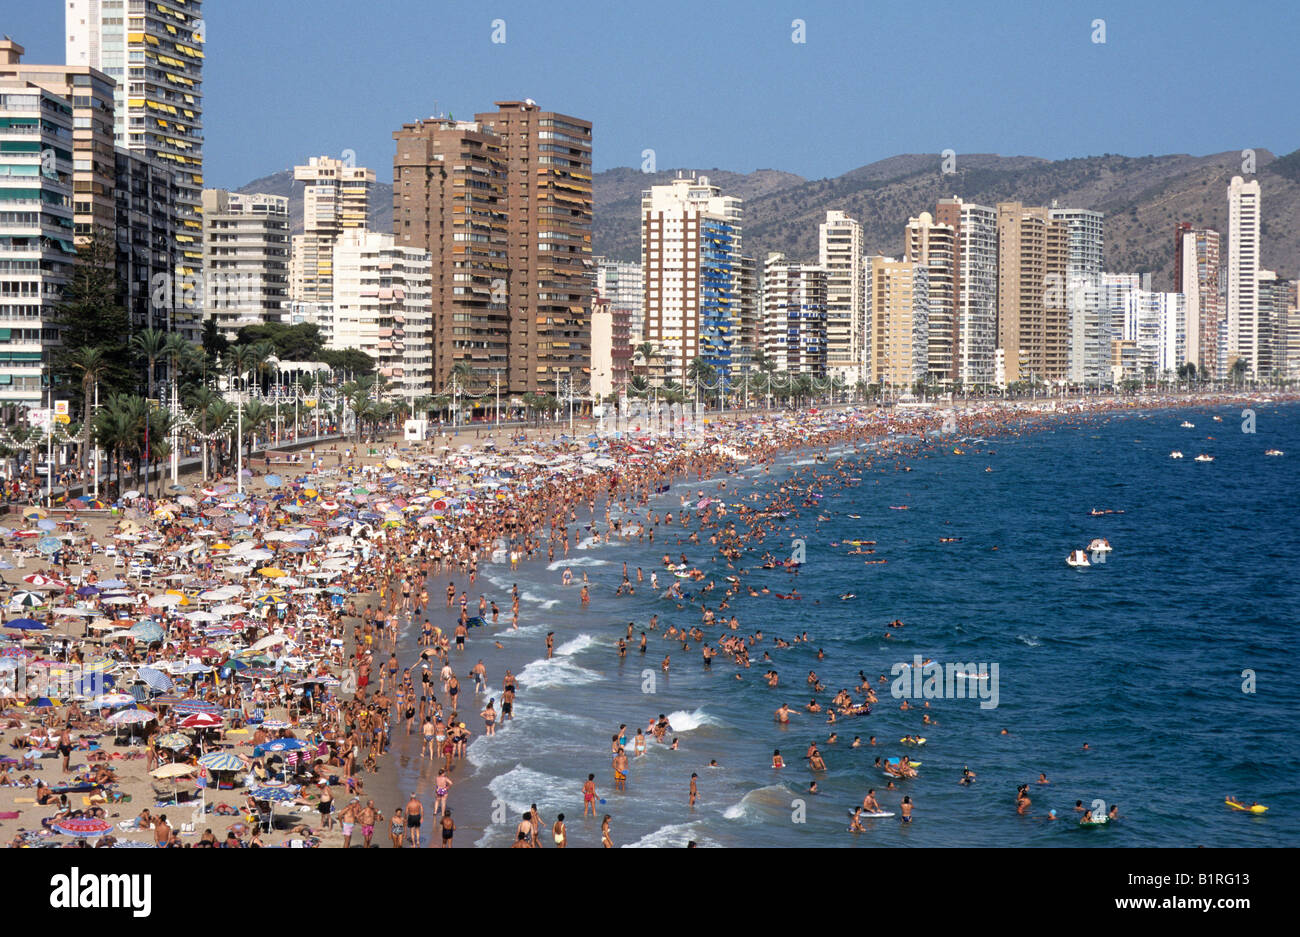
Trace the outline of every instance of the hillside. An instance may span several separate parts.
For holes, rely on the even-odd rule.
[[[743,174],[717,169],[693,170],[744,200],[744,250],[760,259],[769,251],[781,251],[796,259],[817,258],[817,227],[829,209],[844,210],[863,223],[867,252],[900,255],[906,219],[933,207],[937,198],[954,195],[986,205],[1008,200],[1094,209],[1106,213],[1105,267],[1108,271],[1152,273],[1156,289],[1172,289],[1173,232],[1176,222],[1185,220],[1227,233],[1226,183],[1242,170],[1239,151],[1204,156],[1178,155],[1131,157],[1112,155],[1053,161],[1032,157],[1007,157],[985,154],[958,155],[956,174],[941,175],[938,155],[905,154],[869,164],[832,179],[810,180],[771,168]],[[1257,171],[1263,194],[1263,266],[1288,276],[1300,275],[1300,217],[1300,150],[1279,159],[1267,150],[1257,150]],[[647,174],[631,168],[617,168],[594,175],[594,254],[639,261],[639,220],[641,192],[650,185],[669,182],[678,170]],[[289,195],[294,232],[302,226],[302,187],[293,183],[292,171],[281,171],[250,183],[238,191]],[[369,223],[374,230],[391,231],[392,185],[375,184]]]
[[[901,254],[903,229],[909,217],[932,209],[937,198],[955,195],[987,206],[1007,200],[1095,209],[1106,214],[1105,266],[1108,271],[1152,273],[1156,289],[1172,289],[1173,233],[1175,222],[1186,220],[1227,233],[1226,183],[1240,171],[1241,155],[1236,151],[1206,156],[1177,155],[1136,157],[1110,155],[1058,161],[990,155],[958,155],[956,174],[943,177],[938,156],[907,154],[864,166],[833,179],[809,180],[768,170],[740,176],[715,170],[700,170],[725,191],[745,198],[744,250],[761,259],[768,251],[781,251],[797,259],[817,258],[817,227],[828,210],[840,208],[863,223],[867,253]],[[1286,275],[1296,277],[1300,246],[1300,228],[1286,222],[1300,218],[1300,151],[1279,159],[1266,150],[1257,150],[1257,168],[1263,196],[1263,265]],[[620,259],[639,260],[639,189],[675,177],[675,170],[646,176],[628,168],[596,174],[594,252]]]

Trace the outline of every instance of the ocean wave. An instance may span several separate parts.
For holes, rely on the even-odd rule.
[[[1036,647],[1042,645],[1037,635],[1021,635],[1017,635],[1018,640],[1030,647]]]
[[[728,807],[723,813],[724,818],[731,820],[757,821],[763,819],[769,819],[779,813],[784,814],[790,810],[791,791],[782,784],[774,784],[753,790],[745,794],[739,802]]]
[[[722,726],[722,722],[709,714],[702,708],[698,708],[691,712],[680,710],[674,711],[668,714],[668,719],[674,733],[680,733],[692,731],[706,725]]]
[[[596,558],[583,556],[559,560],[549,563],[546,567],[548,571],[559,571],[569,567],[599,566],[608,565],[610,561]]]
[[[593,683],[601,679],[600,674],[579,666],[560,656],[549,660],[541,659],[529,663],[517,676],[518,685],[536,688],[580,685]]]
[[[596,644],[598,640],[591,635],[584,633],[580,634],[558,646],[555,650],[555,656],[571,656]]]
[[[552,812],[581,803],[581,784],[571,779],[564,779],[516,764],[512,769],[492,779],[487,785],[490,792],[514,814],[521,814],[529,809],[532,803],[536,803],[541,811]]]
[[[693,840],[700,846],[711,846],[717,843],[698,834],[699,820],[687,823],[666,825],[642,837],[635,842],[624,844],[622,848],[660,848],[683,847]]]

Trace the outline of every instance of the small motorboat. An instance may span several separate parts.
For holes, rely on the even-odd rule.
[[[1194,428],[1194,424],[1188,421],[1184,421],[1179,425],[1183,428]]]
[[[1215,457],[1202,453],[1195,457],[1194,461],[1199,462],[1213,462]]]
[[[1265,451],[1265,455],[1268,456],[1279,457],[1284,455],[1284,451],[1277,449],[1270,449]]]
[[[1183,452],[1176,450],[1171,452],[1169,457],[1172,459],[1183,459],[1184,457]]]
[[[1090,566],[1091,564],[1086,554],[1083,550],[1074,550],[1069,555],[1066,561],[1069,566],[1076,568],[1085,568]]]
[[[1218,416],[1214,416],[1212,419],[1216,422],[1222,422],[1222,417]]]
[[[1095,538],[1089,543],[1088,551],[1093,554],[1106,553],[1112,552],[1112,548],[1107,539],[1101,538]]]

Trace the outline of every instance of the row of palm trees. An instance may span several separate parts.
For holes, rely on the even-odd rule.
[[[129,347],[144,366],[146,394],[112,393],[95,405],[96,387],[109,375],[113,362],[102,348],[82,347],[68,350],[64,359],[81,384],[80,423],[68,426],[69,435],[79,439],[79,466],[87,467],[92,438],[105,452],[111,465],[116,466],[118,482],[126,482],[122,468],[130,460],[136,488],[143,470],[146,487],[154,465],[170,457],[174,414],[157,403],[161,371],[187,414],[178,436],[185,441],[199,441],[204,479],[213,467],[220,473],[237,460],[237,446],[251,445],[275,416],[275,407],[256,399],[233,405],[217,388],[218,378],[226,378],[227,386],[245,393],[256,386],[265,389],[277,363],[275,346],[270,342],[231,345],[219,356],[175,333],[145,328],[131,336]],[[344,407],[355,415],[359,442],[362,427],[372,427],[409,411],[405,404],[385,402],[386,381],[378,375],[366,375],[344,384],[339,390],[332,416],[341,417]],[[304,372],[295,381],[303,394],[310,396],[325,384],[318,376]],[[92,434],[83,432],[88,414]],[[234,439],[242,423],[242,436]]]

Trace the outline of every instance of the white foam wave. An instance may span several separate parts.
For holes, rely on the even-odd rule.
[[[697,708],[693,711],[678,710],[668,714],[668,719],[674,733],[690,732],[704,725],[721,725],[721,722],[701,708]]]
[[[601,679],[601,675],[593,671],[581,667],[562,657],[558,657],[547,660],[537,660],[530,663],[516,676],[519,685],[534,688],[581,685],[595,682]]]
[[[516,764],[514,768],[492,779],[488,785],[488,790],[514,813],[521,814],[535,802],[541,812],[551,812],[573,806],[575,802],[581,804],[581,786],[570,779],[563,779]]]
[[[560,571],[567,567],[601,566],[605,565],[609,565],[609,561],[600,559],[593,557],[582,556],[569,559],[558,560],[547,565],[548,571]]]

